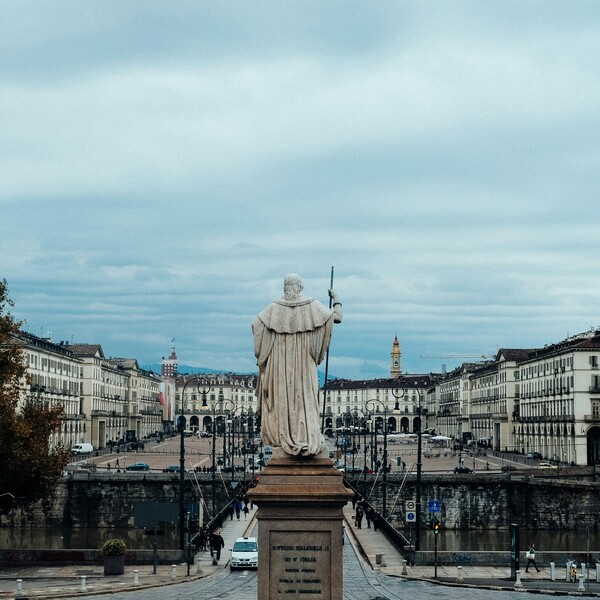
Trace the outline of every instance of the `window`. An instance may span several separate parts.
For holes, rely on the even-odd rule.
[[[591,400],[591,408],[592,416],[595,420],[600,418],[600,400],[596,399],[595,400]]]

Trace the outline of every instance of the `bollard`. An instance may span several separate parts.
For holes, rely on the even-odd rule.
[[[463,582],[463,567],[459,565],[457,568],[457,575],[456,582]]]
[[[134,574],[133,583],[135,585],[139,585],[139,570],[134,570]]]
[[[596,562],[596,581],[599,582],[600,582],[600,562]]]
[[[86,577],[87,576],[84,575],[80,576],[80,592],[85,592],[87,591],[86,584]]]
[[[171,577],[172,579],[176,579],[177,575],[177,565],[173,564],[171,567]]]
[[[579,578],[579,582],[578,591],[585,591],[584,580],[584,579],[583,575],[580,574]]]
[[[521,581],[521,572],[520,570],[516,570],[516,580],[514,586],[515,587],[523,587],[523,585]]]
[[[383,561],[383,554],[376,554],[375,557],[375,561],[377,565],[382,565]]]
[[[550,562],[550,575],[551,581],[555,581],[556,579],[555,564],[554,562]]]
[[[586,563],[581,563],[581,575],[584,581],[585,582],[588,578],[587,567]]]
[[[567,561],[566,564],[566,574],[565,578],[566,582],[570,582],[571,580],[570,569],[571,565],[571,561]]]
[[[401,574],[404,575],[408,575],[407,566],[407,560],[403,560],[402,563],[402,570]]]
[[[17,587],[16,591],[16,595],[21,595],[23,594],[22,583],[22,579],[17,579],[16,581]]]

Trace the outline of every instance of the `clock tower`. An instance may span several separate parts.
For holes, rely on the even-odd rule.
[[[402,371],[401,366],[401,352],[400,345],[396,334],[394,341],[391,353],[391,361],[390,378],[397,378],[401,375]]]

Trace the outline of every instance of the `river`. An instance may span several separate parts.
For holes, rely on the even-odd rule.
[[[140,530],[43,528],[13,528],[0,528],[0,547],[18,549],[61,549],[100,548],[105,540],[112,537],[122,537],[130,548],[137,549],[151,548],[154,538]],[[438,551],[501,551],[510,549],[509,532],[494,530],[472,530],[448,531],[442,530],[438,537]],[[539,552],[550,551],[586,552],[588,548],[588,534],[587,530],[565,531],[531,531],[521,528],[521,547],[534,543]],[[156,540],[158,549],[175,549],[179,547],[177,528],[168,528]],[[433,550],[434,542],[433,531],[424,527],[421,532],[421,542],[420,546],[422,550]],[[589,531],[589,551],[600,552],[600,532]]]

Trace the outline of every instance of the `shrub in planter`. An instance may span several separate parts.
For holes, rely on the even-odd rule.
[[[106,541],[102,547],[102,552],[104,556],[104,575],[119,575],[124,573],[124,563],[125,553],[127,548],[125,543],[122,539],[114,538]]]

